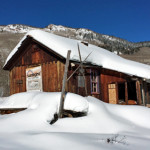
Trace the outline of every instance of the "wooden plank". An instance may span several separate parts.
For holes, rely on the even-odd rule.
[[[50,84],[51,88],[51,92],[54,92],[54,66],[52,62],[51,65],[51,76],[50,81],[51,79],[51,86]]]
[[[58,93],[58,83],[59,83],[57,70],[57,62],[55,62],[55,71],[56,75],[55,73],[56,81],[56,90]]]
[[[136,88],[137,100],[137,104],[141,105],[141,96],[140,83],[139,81],[136,81]]]
[[[143,105],[145,106],[146,105],[145,100],[145,91],[144,84],[144,80],[142,83],[142,93]]]
[[[15,92],[15,66],[12,70],[12,94],[16,93]]]
[[[15,83],[16,87],[16,92],[19,93],[19,84],[17,84],[17,82],[19,79],[19,67],[16,67],[16,79]]]
[[[13,90],[12,88],[12,94],[16,93],[15,92],[15,66],[12,70],[12,86]]]
[[[53,70],[54,68],[53,72],[54,76],[53,81],[54,79],[54,91],[57,91],[57,67],[56,69],[57,66],[54,60],[53,62],[53,68],[54,66]]]
[[[52,91],[52,62],[50,62],[49,67],[50,71],[49,78],[49,89],[51,93]]]
[[[82,71],[81,70],[84,80],[85,92],[85,96],[87,96],[87,90],[86,79],[84,73],[83,64],[82,64],[81,65],[81,69]],[[78,46],[78,50],[80,61],[82,63],[81,53],[80,52],[79,43]]]
[[[49,72],[48,75],[48,92],[51,92],[51,64],[49,62],[48,67]]]
[[[57,72],[58,84],[58,92],[59,92],[61,88],[60,85],[61,80],[60,79],[60,61],[57,61]]]
[[[146,107],[150,108],[150,104],[147,104]]]
[[[125,82],[125,100],[127,106],[128,104],[128,89],[127,82]]]
[[[62,84],[62,89],[60,101],[60,104],[58,117],[61,118],[62,118],[63,112],[64,99],[65,93],[65,88],[67,80],[67,76],[69,63],[70,56],[71,50],[69,50],[67,54],[66,62],[65,66],[65,70],[63,78],[63,84],[62,82],[63,86]]]
[[[28,108],[0,108],[0,113],[1,115],[13,113],[16,113],[24,110]]]
[[[17,76],[17,71],[18,73],[17,67],[14,67],[15,71],[14,86],[15,86],[15,93],[18,93],[18,90],[16,82]]]
[[[51,84],[52,88],[52,92],[55,92],[54,87],[55,89],[55,85],[53,84],[55,84],[54,77],[54,65],[52,61],[51,69],[51,73],[52,77],[51,75],[51,80],[52,86]]]
[[[21,65],[19,68],[18,66],[19,71],[17,72],[19,73],[18,77],[19,83],[18,82],[19,89],[19,93],[22,92],[22,85],[23,83],[21,79],[22,69]]]
[[[46,92],[45,86],[46,84],[45,71],[46,73],[45,68],[46,70],[45,63],[43,63],[42,66],[42,81],[43,87],[43,91]]]
[[[9,74],[9,78],[10,90],[10,96],[12,93],[13,86],[12,81],[12,69]]]
[[[23,82],[22,87],[22,92],[25,92],[25,85],[26,87],[25,78],[25,66],[22,66],[22,70],[21,68],[22,71],[21,78]]]
[[[113,104],[117,104],[117,89],[116,91],[117,88],[115,83],[111,84],[108,84],[108,91],[109,99],[109,103]]]
[[[48,66],[46,62],[45,65],[45,91],[48,92]]]
[[[60,63],[60,70],[59,68],[60,72],[59,78],[60,82],[60,90],[61,92],[62,84],[63,76],[64,72],[61,72],[64,70],[62,70],[64,65],[61,61]]]
[[[48,77],[49,75],[49,67],[48,69],[49,65],[50,64],[46,63],[46,90],[48,93],[49,89]]]

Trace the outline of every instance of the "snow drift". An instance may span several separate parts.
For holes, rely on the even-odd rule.
[[[106,150],[110,149],[113,150],[132,150],[134,149],[139,150],[143,149],[145,150],[149,150],[150,128],[150,109],[142,106],[122,106],[114,104],[108,104],[101,101],[93,97],[83,97],[75,94],[69,93],[67,94],[65,102],[65,109],[83,112],[87,112],[87,116],[76,118],[64,118],[60,119],[52,125],[49,124],[54,115],[58,111],[60,99],[60,93],[32,92],[23,93],[15,94],[9,97],[0,98],[0,108],[15,108],[26,107],[27,109],[23,111],[17,113],[6,115],[0,115],[0,149],[6,150],[11,149],[15,150],[38,149],[46,150],[53,149],[58,150],[62,149],[83,150],[97,150],[101,149]],[[111,143],[107,143],[108,139],[113,139],[111,138],[118,137]],[[122,144],[120,141],[123,139]]]
[[[64,107],[67,110],[71,110],[79,112],[87,112],[87,116],[76,118],[69,118],[59,119],[54,125],[49,125],[49,123],[53,118],[55,113],[58,113],[58,111],[60,100],[60,93],[56,93],[54,92],[50,93],[42,92],[28,92],[24,93],[15,94],[5,99],[4,100],[0,99],[0,108],[28,108],[21,112],[14,114],[5,115],[0,117],[0,131],[6,130],[7,125],[7,131],[13,131],[36,130],[40,130],[44,128],[49,131],[56,132],[92,133],[114,133],[121,132],[130,131],[134,132],[142,130],[146,130],[146,128],[150,129],[150,119],[149,117],[150,113],[150,109],[140,106],[123,106],[117,105],[107,104],[97,99],[90,96],[86,98],[69,92],[66,96]]]

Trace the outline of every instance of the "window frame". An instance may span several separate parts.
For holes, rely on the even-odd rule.
[[[99,71],[95,69],[92,69],[90,71],[91,72],[91,76],[90,76],[90,83],[91,83],[91,94],[100,94],[100,90],[99,90],[99,84],[101,84],[99,83]],[[93,75],[94,74],[94,76]],[[94,78],[93,78],[94,77]]]

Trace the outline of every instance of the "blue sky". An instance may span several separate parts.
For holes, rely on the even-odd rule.
[[[18,0],[7,0],[2,2],[1,1],[0,18],[0,25],[15,24],[24,24],[39,27],[44,27],[50,24],[62,25],[71,27],[76,28],[86,28],[94,31],[99,33],[111,35],[135,42],[144,41],[150,41],[150,0],[28,0],[24,1]]]

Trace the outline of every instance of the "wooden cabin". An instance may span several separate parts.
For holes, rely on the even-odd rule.
[[[7,59],[3,69],[9,70],[10,74],[10,95],[17,93],[29,91],[59,92],[61,91],[62,85],[62,81],[64,73],[64,69],[66,58],[67,53],[64,54],[64,50],[63,43],[67,44],[66,38],[54,35],[50,33],[46,33],[43,31],[33,31],[27,34],[14,49],[10,54]],[[110,68],[105,68],[105,66],[90,62],[91,61],[87,61],[83,63],[83,70],[79,69],[70,79],[67,83],[66,92],[71,92],[86,96],[86,90],[88,95],[96,97],[106,102],[116,104],[137,104],[144,105],[150,103],[150,84],[148,83],[149,79],[146,79],[139,75],[137,76],[129,72],[125,73],[121,71]],[[76,56],[76,59],[71,58],[70,61],[68,73],[68,78],[81,62],[77,59],[77,55],[73,55]],[[89,45],[82,42],[80,43],[81,49],[85,46],[85,49]],[[68,49],[72,50],[72,45],[66,48],[66,53]],[[72,42],[77,42],[76,40],[68,39]],[[144,65],[148,68],[150,73],[150,66]],[[53,39],[53,35],[56,41],[58,37],[58,43]],[[48,34],[52,37],[48,40]],[[85,76],[85,81],[83,75],[82,76],[83,72]],[[111,56],[111,52],[106,52],[110,54]],[[107,51],[106,49],[102,51]],[[118,55],[114,57],[119,57]]]

